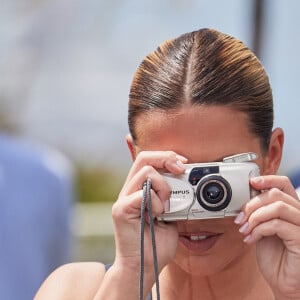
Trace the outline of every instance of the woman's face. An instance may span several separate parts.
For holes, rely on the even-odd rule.
[[[196,163],[221,161],[225,157],[240,153],[249,152],[256,152],[259,158],[256,162],[260,167],[261,173],[264,173],[264,162],[258,138],[249,131],[245,114],[226,107],[218,106],[205,106],[199,107],[195,106],[180,109],[171,113],[165,112],[154,112],[138,118],[136,125],[137,139],[135,149],[136,153],[145,150],[171,150],[186,157],[189,163]],[[190,273],[207,275],[218,272],[223,269],[244,253],[247,247],[242,240],[243,238],[234,222],[233,218],[222,218],[220,219],[213,219],[190,221],[178,221],[179,241],[175,262],[183,269]]]

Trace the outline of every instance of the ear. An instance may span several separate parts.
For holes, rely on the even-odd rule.
[[[271,136],[270,143],[267,156],[266,157],[265,166],[264,170],[266,175],[269,175],[276,174],[279,168],[281,162],[283,150],[284,138],[284,133],[282,129],[281,128],[278,128],[274,129]]]
[[[127,134],[126,137],[127,146],[128,146],[131,156],[132,160],[134,161],[136,157],[136,147],[135,145],[132,137],[131,134]]]

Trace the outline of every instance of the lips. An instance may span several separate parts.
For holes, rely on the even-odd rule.
[[[222,235],[222,233],[202,232],[198,232],[200,233],[180,233],[179,235],[179,239],[180,241],[188,250],[199,253],[203,253],[207,251],[213,247],[215,245]]]

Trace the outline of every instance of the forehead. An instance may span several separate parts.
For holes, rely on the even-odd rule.
[[[248,119],[246,114],[224,106],[191,106],[172,111],[154,111],[139,117],[136,122],[137,150],[171,150],[183,155],[193,161],[208,161],[241,152],[258,151],[259,145],[258,139],[250,132],[248,124]]]

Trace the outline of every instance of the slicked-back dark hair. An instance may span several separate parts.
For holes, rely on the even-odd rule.
[[[240,40],[212,29],[202,29],[189,33],[183,34],[177,38],[166,41],[144,59],[136,71],[130,90],[128,119],[129,129],[134,141],[138,139],[135,128],[137,118],[141,115],[157,110],[162,111],[175,110],[187,105],[224,105],[247,114],[250,131],[259,137],[263,150],[267,150],[268,148],[273,125],[273,99],[268,77],[262,65],[253,52],[246,47]]]

